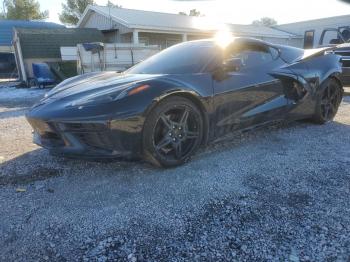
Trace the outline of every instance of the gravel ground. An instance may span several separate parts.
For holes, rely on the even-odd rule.
[[[350,97],[345,97],[335,121],[323,126],[302,122],[280,125],[242,134],[236,134],[201,151],[190,163],[175,169],[157,169],[145,163],[116,161],[107,163],[72,160],[50,156],[47,152],[31,143],[31,130],[24,117],[24,113],[31,104],[42,96],[45,91],[20,89],[0,88],[0,261],[9,261],[203,261],[350,261]]]

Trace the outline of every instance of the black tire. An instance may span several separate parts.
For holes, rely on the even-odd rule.
[[[337,80],[333,78],[328,78],[325,82],[322,87],[322,91],[319,96],[317,101],[315,113],[312,119],[315,123],[320,124],[324,124],[328,122],[333,120],[337,112],[343,97],[343,93],[344,91],[341,85]]]
[[[172,96],[161,101],[150,113],[146,119],[143,132],[143,156],[145,160],[157,166],[168,167],[174,167],[182,164],[188,161],[192,155],[196,152],[202,143],[204,131],[204,123],[202,113],[192,101],[186,98],[176,96]]]

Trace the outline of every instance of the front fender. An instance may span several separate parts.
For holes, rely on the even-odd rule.
[[[149,85],[149,88],[143,91],[130,96],[125,97],[120,103],[124,103],[123,107],[129,108],[135,110],[145,118],[150,112],[159,102],[167,97],[174,95],[179,95],[187,97],[193,100],[197,104],[206,112],[212,112],[211,99],[213,95],[212,79],[209,74],[199,74],[197,75],[185,75],[169,76],[158,79],[156,79],[142,83]]]
[[[141,128],[142,124],[142,130],[147,117],[158,104],[161,101],[171,96],[181,96],[191,100],[195,104],[196,104],[202,113],[206,132],[205,131],[204,144],[209,140],[209,135],[207,131],[209,130],[209,123],[210,115],[213,111],[212,100],[213,93],[212,84],[212,78],[207,75],[198,75],[195,77],[180,76],[175,79],[170,78],[153,80],[146,84],[150,86],[147,90],[126,98],[125,101],[127,101],[130,108],[137,108],[137,112],[135,112],[135,121],[139,122]]]

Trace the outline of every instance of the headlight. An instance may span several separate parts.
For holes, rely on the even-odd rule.
[[[119,100],[127,96],[136,94],[149,88],[151,86],[147,85],[143,85],[139,83],[135,83],[131,84],[129,83],[127,84],[122,86],[118,86],[114,88],[116,90],[110,89],[100,92],[97,94],[95,93],[88,96],[83,97],[83,98],[72,102],[70,106],[74,107],[87,106],[85,105],[96,104],[107,103]]]

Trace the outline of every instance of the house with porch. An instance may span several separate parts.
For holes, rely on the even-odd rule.
[[[102,6],[91,5],[86,8],[77,26],[79,28],[96,28],[102,31],[106,39],[107,43],[130,43],[137,44],[142,43],[146,45],[158,45],[163,49],[175,44],[185,41],[212,37],[217,30],[216,25],[212,24],[204,17],[195,17],[182,15],[148,11]],[[241,36],[254,37],[274,43],[298,46],[302,44],[302,37],[298,35],[280,30],[262,26],[226,24],[227,28],[236,36]]]

